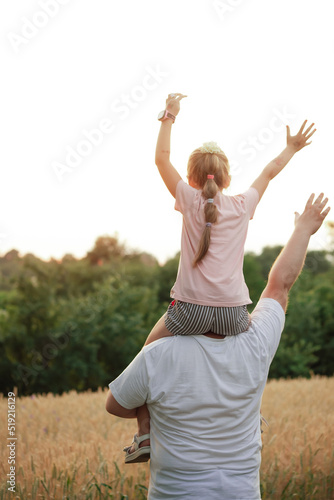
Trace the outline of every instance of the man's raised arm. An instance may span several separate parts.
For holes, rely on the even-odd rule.
[[[296,212],[295,224],[295,228],[292,235],[273,265],[269,274],[268,283],[260,298],[271,298],[279,302],[285,312],[286,309],[289,291],[298,277],[303,267],[310,238],[321,226],[331,207],[325,208],[328,201],[322,192],[314,202],[315,194],[311,195],[307,202],[303,213],[300,215]]]

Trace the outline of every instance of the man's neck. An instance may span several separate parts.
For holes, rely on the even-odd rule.
[[[204,334],[204,335],[211,338],[218,338],[223,339],[227,336],[225,335],[221,335],[209,332],[207,333]]]

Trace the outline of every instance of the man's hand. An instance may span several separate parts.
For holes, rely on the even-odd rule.
[[[322,192],[314,202],[313,201],[316,194],[313,193],[308,200],[305,207],[304,211],[301,215],[297,212],[295,212],[295,224],[296,228],[301,228],[308,231],[310,235],[314,234],[320,227],[330,210],[330,207],[328,207],[324,210],[325,206],[328,202],[328,198],[323,199],[324,195]]]
[[[302,125],[299,131],[295,136],[291,136],[289,127],[287,124],[287,146],[295,152],[299,151],[304,147],[312,143],[313,141],[307,142],[315,132],[317,129],[313,129],[314,123],[313,123],[303,132],[304,129],[307,122],[307,120],[305,120]]]
[[[166,100],[166,109],[176,117],[180,110],[180,101],[182,98],[187,97],[187,96],[180,93],[176,93],[174,94],[169,94],[167,99]]]
[[[302,214],[295,213],[295,228],[292,235],[282,251],[276,260],[269,274],[268,284],[261,296],[263,298],[271,298],[279,302],[285,312],[289,291],[298,277],[303,267],[310,238],[321,226],[331,207],[324,209],[328,199],[323,199],[324,195],[322,192],[313,203],[315,195],[311,195],[307,202],[304,210]]]

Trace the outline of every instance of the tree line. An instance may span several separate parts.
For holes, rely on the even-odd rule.
[[[6,394],[16,386],[19,395],[51,392],[60,394],[73,389],[79,391],[104,387],[123,370],[141,348],[150,330],[166,309],[170,300],[169,294],[176,277],[179,254],[161,266],[150,254],[127,250],[115,236],[102,236],[97,239],[93,248],[81,260],[67,254],[60,260],[43,261],[31,253],[21,257],[15,249],[0,257],[0,347],[1,351],[0,376],[1,392]],[[303,272],[291,291],[285,326],[280,345],[269,372],[269,378],[309,376],[313,373],[329,376],[333,375],[334,333],[334,276],[333,253],[325,251],[308,251]],[[265,286],[270,268],[282,247],[264,247],[261,254],[245,253],[244,273],[253,303],[249,308],[250,313]]]

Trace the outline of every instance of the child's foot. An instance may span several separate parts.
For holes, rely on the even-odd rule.
[[[147,462],[150,458],[150,434],[147,434],[140,436],[136,434],[134,436],[133,443],[129,446],[126,447],[122,450],[126,453],[125,458],[125,463],[130,463]]]

